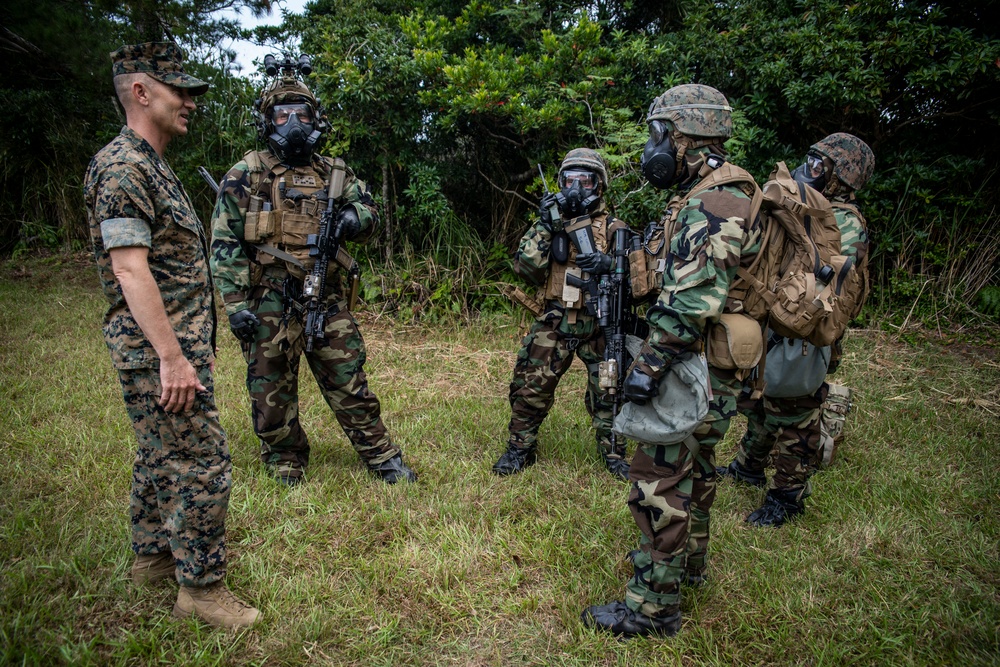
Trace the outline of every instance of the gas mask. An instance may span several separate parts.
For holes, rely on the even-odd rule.
[[[641,170],[646,179],[655,187],[659,189],[665,189],[675,182],[677,171],[677,148],[670,139],[668,126],[658,119],[649,122],[650,137],[646,144],[640,162]]]
[[[569,219],[581,216],[590,211],[600,198],[600,186],[597,175],[593,171],[578,169],[567,169],[559,174],[560,192],[556,195],[556,199],[564,218]]]
[[[830,170],[822,155],[811,152],[807,155],[806,162],[798,166],[791,174],[796,181],[812,188],[818,192],[823,193],[828,180],[827,176]]]
[[[271,116],[273,131],[268,138],[269,145],[277,157],[284,163],[294,166],[307,165],[322,133],[315,128],[312,110],[307,103],[278,104],[273,108]]]

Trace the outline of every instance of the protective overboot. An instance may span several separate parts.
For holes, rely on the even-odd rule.
[[[506,476],[521,472],[528,467],[535,464],[536,460],[536,446],[531,446],[524,448],[519,448],[509,443],[507,449],[492,467],[492,472],[499,476]]]
[[[665,616],[649,617],[641,613],[633,611],[622,601],[615,601],[604,605],[587,607],[580,615],[585,627],[603,630],[623,637],[648,636],[672,637],[676,635],[682,625],[680,607],[667,608]]]
[[[294,487],[298,485],[303,481],[304,473],[304,469],[295,463],[283,462],[270,466],[270,471],[273,478],[282,485],[289,487]]]
[[[206,587],[195,587],[181,586],[172,614],[178,618],[185,618],[192,615],[213,626],[229,628],[239,628],[251,626],[260,618],[259,610],[245,603],[230,592],[222,581]]]
[[[172,553],[168,551],[149,555],[138,555],[132,565],[131,572],[133,583],[137,585],[150,585],[169,578],[175,579],[176,566]]]
[[[732,460],[728,466],[722,466],[716,467],[716,474],[721,477],[727,477],[731,479],[736,483],[745,484],[760,488],[766,487],[767,483],[766,477],[763,472],[757,473],[747,470],[740,466],[737,460]]]
[[[397,453],[396,455],[380,464],[369,466],[369,470],[376,476],[386,483],[392,485],[400,481],[405,481],[411,483],[418,481],[416,473],[403,462],[401,453]]]
[[[759,527],[769,526],[774,527],[779,527],[795,517],[804,513],[804,502],[799,497],[801,490],[771,490],[767,492],[763,505],[748,516],[746,522]]]
[[[604,459],[607,470],[615,477],[624,481],[629,481],[629,476],[630,464],[624,458],[614,455],[605,454]]]

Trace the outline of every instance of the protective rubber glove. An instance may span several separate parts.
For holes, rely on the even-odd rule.
[[[642,371],[638,367],[634,367],[626,378],[623,384],[623,392],[627,400],[639,405],[643,405],[650,399],[658,395],[657,381],[653,378]]]
[[[256,315],[248,309],[243,309],[229,316],[229,321],[232,332],[239,340],[245,343],[250,343],[254,341],[256,329],[260,322]]]
[[[576,262],[577,266],[588,273],[595,275],[605,274],[611,271],[612,259],[609,255],[599,252],[595,252],[576,256]]]
[[[357,236],[360,231],[361,225],[359,217],[355,208],[353,205],[347,205],[339,213],[337,219],[342,231],[342,238],[345,240],[351,240]]]
[[[541,224],[548,232],[559,231],[554,226],[560,226],[561,221],[553,221],[551,214],[551,209],[556,203],[556,195],[553,193],[549,193],[542,196],[539,208],[539,216]]]

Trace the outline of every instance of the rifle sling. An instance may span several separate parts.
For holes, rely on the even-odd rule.
[[[253,247],[259,251],[273,256],[291,264],[305,271],[305,268],[302,262],[292,255],[273,246],[268,244],[254,244]],[[336,257],[332,258],[335,262],[345,269],[350,271],[355,265],[355,261],[341,246],[337,252]]]

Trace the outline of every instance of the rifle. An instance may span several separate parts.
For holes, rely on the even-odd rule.
[[[640,334],[641,323],[634,313],[630,285],[628,256],[633,244],[639,241],[628,228],[621,228],[614,231],[613,263],[611,272],[584,280],[572,274],[566,276],[567,283],[587,291],[589,296],[585,302],[588,312],[595,317],[605,336],[604,360],[600,363],[598,372],[599,386],[610,397],[614,415],[618,415],[622,402],[622,387],[625,371],[629,366],[626,341],[629,336]],[[613,431],[610,437],[612,448],[617,447],[617,435]]]
[[[302,296],[308,299],[306,306],[307,313],[304,331],[306,352],[312,352],[314,340],[324,337],[326,312],[323,306],[323,302],[326,295],[326,279],[330,256],[336,257],[341,247],[343,230],[342,225],[335,220],[335,213],[340,212],[336,202],[342,198],[347,166],[341,158],[335,158],[330,177],[326,207],[320,218],[319,233],[307,235],[307,243],[310,247],[309,255],[315,258],[315,264],[311,272],[303,280]]]
[[[220,187],[218,183],[214,179],[205,167],[199,166],[197,169],[199,173],[211,188],[216,195],[218,195]]]

